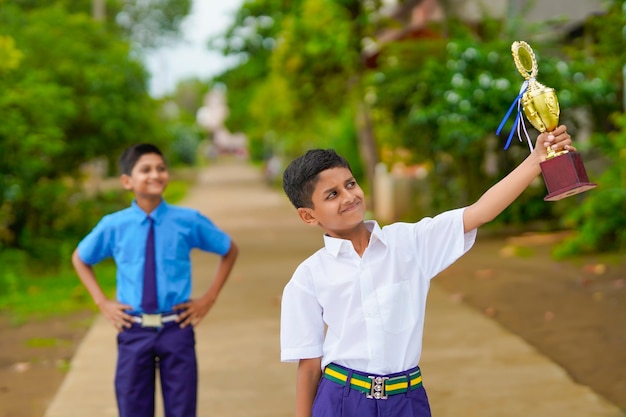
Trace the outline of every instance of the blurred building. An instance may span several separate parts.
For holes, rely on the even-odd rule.
[[[214,88],[205,95],[203,106],[198,109],[196,116],[196,121],[200,127],[204,129],[207,133],[209,143],[207,147],[206,154],[210,159],[220,154],[232,154],[245,157],[247,154],[247,147],[248,143],[247,138],[243,133],[231,133],[225,125],[225,122],[229,114],[225,90],[218,88]]]
[[[378,53],[385,44],[390,42],[422,38],[437,37],[442,36],[431,29],[431,23],[443,21],[445,17],[456,17],[470,24],[477,23],[487,17],[511,21],[522,19],[530,23],[536,23],[550,21],[559,21],[554,26],[557,31],[562,34],[574,34],[579,31],[582,25],[589,16],[606,12],[606,2],[602,0],[421,0],[412,0],[401,2],[397,0],[383,0],[385,5],[382,10],[383,16],[393,19],[399,23],[396,28],[383,30],[377,36],[366,48],[365,59],[370,67],[374,67]]]

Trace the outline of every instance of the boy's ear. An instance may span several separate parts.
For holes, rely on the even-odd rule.
[[[301,219],[306,223],[310,225],[317,225],[317,220],[312,212],[312,209],[303,207],[297,209],[298,214]]]
[[[120,177],[120,180],[122,185],[124,189],[128,190],[132,190],[131,176],[130,178],[130,176],[126,174],[122,174]]]

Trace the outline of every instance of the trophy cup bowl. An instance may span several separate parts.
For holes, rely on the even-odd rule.
[[[540,132],[551,132],[558,126],[560,111],[557,96],[554,90],[540,83],[535,79],[538,71],[538,67],[533,50],[525,41],[515,41],[511,48],[515,64],[518,70],[527,81],[528,85],[526,90],[522,97],[522,108],[527,119]],[[578,152],[564,150],[557,152],[549,148],[546,161],[540,163],[541,170],[548,192],[545,201],[555,201],[581,193],[597,186],[598,184],[590,183],[580,155]]]

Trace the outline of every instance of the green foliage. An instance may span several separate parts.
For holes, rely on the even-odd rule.
[[[359,41],[349,7],[340,2],[307,0],[287,3],[271,0],[247,1],[237,15],[235,23],[227,32],[225,40],[212,42],[214,47],[219,47],[225,53],[245,57],[240,65],[224,73],[215,80],[227,85],[230,114],[227,122],[232,131],[244,131],[249,138],[251,155],[256,161],[266,158],[272,153],[292,155],[310,147],[319,146],[328,140],[326,129],[319,127],[324,123],[335,125],[343,123],[346,109],[353,107],[354,96],[351,83],[360,66]],[[340,138],[334,137],[332,144],[339,143]],[[347,143],[355,143],[352,136]]]
[[[625,37],[626,18],[624,14],[625,1],[610,1],[607,14],[591,17],[585,26],[583,37],[567,46],[567,51],[573,58],[573,80],[578,89],[580,103],[588,103],[589,112],[592,118],[595,132],[584,146],[589,149],[589,154],[594,158],[585,160],[592,181],[598,183],[598,188],[585,193],[585,198],[564,215],[565,225],[578,232],[555,249],[555,256],[560,257],[574,256],[580,253],[622,251],[626,250],[626,170],[626,116],[620,102],[624,96],[623,71],[626,60]],[[578,85],[581,72],[593,80],[588,84]]]
[[[69,14],[59,7],[37,8],[26,12],[7,4],[0,15],[0,36],[14,38],[14,49],[20,52],[19,67],[4,72],[0,78],[0,113],[4,116],[0,128],[0,147],[9,158],[0,158],[0,247],[26,248],[38,257],[48,256],[51,261],[63,246],[56,243],[77,231],[82,219],[90,217],[74,211],[85,207],[74,206],[81,178],[81,164],[95,157],[104,155],[115,161],[121,150],[131,143],[145,139],[162,145],[166,139],[157,127],[156,107],[146,90],[147,75],[140,63],[130,58],[130,45],[121,41],[83,14]]]
[[[600,143],[610,157],[612,163],[606,164],[606,170],[597,178],[598,188],[588,192],[586,198],[579,207],[574,208],[565,218],[567,226],[577,230],[577,234],[556,248],[555,253],[557,257],[572,256],[581,253],[589,253],[626,250],[626,117],[623,113],[613,119],[619,129],[608,134],[597,135],[595,142]]]
[[[318,103],[323,102],[327,110],[331,112],[340,108],[343,102],[335,99],[349,93],[349,79],[356,71],[359,60],[359,49],[355,45],[353,24],[347,11],[334,0],[304,0],[299,13],[288,16],[283,22],[280,41],[272,54],[271,65],[272,72],[286,81],[288,89],[294,92],[295,101],[291,102],[295,114],[300,114]]]
[[[412,163],[433,163],[430,179],[434,211],[467,204],[476,199],[501,173],[483,171],[484,159],[488,152],[486,138],[493,135],[504,114],[517,94],[523,79],[513,80],[514,69],[510,53],[510,43],[503,41],[481,41],[468,35],[453,40],[440,39],[424,40],[418,43],[400,43],[388,46],[379,57],[379,67],[369,80],[375,97],[374,108],[385,108],[397,130],[379,136],[379,143],[384,146],[389,141],[389,147],[400,146],[408,150],[412,156]],[[500,150],[506,137],[491,152],[499,152],[500,164],[512,166],[514,162]]]
[[[130,2],[117,0],[115,5],[121,9],[115,15],[115,21],[126,33],[130,41],[145,48],[155,47],[179,37],[181,21],[190,13],[192,0],[159,0],[137,1]]]
[[[561,107],[561,117],[588,166],[590,177],[615,189],[617,174],[605,173],[625,161],[616,159],[615,139],[601,133],[615,129],[608,116],[620,109],[620,91],[626,50],[623,46],[623,1],[607,2],[608,15],[591,17],[581,38],[558,39],[555,22],[525,23],[523,17],[509,21],[487,18],[477,24],[466,24],[455,17],[452,3],[445,2],[447,20],[422,29],[417,37],[377,43],[375,34],[411,32],[403,23],[380,16],[379,2],[301,0],[290,2],[275,0],[248,0],[243,4],[221,47],[223,52],[243,59],[217,79],[229,87],[230,126],[249,135],[254,157],[261,158],[274,151],[288,158],[310,147],[327,145],[346,150],[357,161],[364,141],[357,141],[357,110],[364,102],[370,110],[378,157],[386,163],[420,164],[429,170],[427,190],[432,213],[470,203],[522,161],[529,154],[529,145],[515,141],[507,151],[503,150],[515,117],[507,121],[499,138],[494,134],[524,81],[515,68],[510,49],[512,41],[520,35],[535,49],[539,64],[538,81],[556,90]],[[586,209],[596,191],[550,204],[544,202],[545,186],[540,178],[498,218],[498,222],[549,229],[579,227],[600,211]],[[373,62],[369,47],[375,46],[376,68],[364,68],[363,57]],[[614,243],[621,241],[619,236],[599,234]],[[526,122],[533,143],[538,133]],[[611,227],[622,225],[618,215]],[[590,217],[574,214],[585,209]],[[599,132],[589,139],[588,131]],[[590,239],[597,246],[601,239]]]
[[[374,108],[385,121],[396,125],[396,131],[377,126],[379,145],[385,148],[403,147],[411,157],[403,162],[427,164],[432,168],[429,181],[434,212],[473,202],[492,184],[516,166],[529,152],[527,144],[514,141],[508,152],[503,150],[513,123],[515,113],[510,117],[497,142],[494,133],[519,90],[524,79],[516,71],[510,51],[511,42],[502,40],[488,31],[501,29],[487,19],[481,32],[484,39],[471,32],[463,32],[456,26],[454,39],[425,39],[415,43],[406,42],[389,45],[378,58],[379,66],[369,79]],[[593,69],[595,62],[589,59],[582,63],[569,60],[555,52],[552,45],[539,42],[531,42],[539,61],[539,81],[556,89],[561,106],[561,123],[565,123],[575,138],[579,124],[577,113],[584,109],[605,116],[615,105],[615,89],[613,84],[598,76]],[[551,206],[544,202],[545,187],[538,183],[526,192],[498,218],[499,222],[525,224],[538,221],[556,228],[564,226],[557,220],[566,207],[576,207],[576,199],[567,200]],[[533,142],[538,133],[525,121]],[[487,170],[487,158],[497,163]],[[576,143],[580,151],[585,152],[585,143]],[[593,120],[594,125],[600,124],[599,116]]]
[[[132,43],[139,48],[153,48],[176,39],[180,36],[180,25],[185,16],[189,14],[191,7],[191,0],[147,0],[137,1],[115,0],[13,0],[14,5],[26,11],[56,7],[64,8],[69,14],[91,16],[95,3],[100,2],[104,9],[104,16],[100,17],[102,25],[111,33]]]
[[[158,118],[156,102],[147,94],[147,74],[137,56],[136,47],[154,46],[177,32],[180,21],[189,11],[190,0],[155,0],[136,4],[118,0],[106,0],[106,22],[95,22],[91,16],[91,0],[20,0],[13,2],[0,1],[0,108],[0,147],[4,156],[0,161],[0,310],[10,310],[14,319],[61,314],[94,306],[69,264],[70,256],[80,238],[92,228],[103,215],[127,206],[130,194],[118,190],[94,189],[84,178],[84,164],[95,158],[116,161],[122,149],[141,140],[153,142],[182,161],[192,159],[193,132],[174,128],[169,132]],[[97,270],[105,291],[112,294],[114,286],[114,265],[105,263]],[[169,202],[176,202],[185,195],[188,185],[187,181],[172,181],[165,195]],[[127,29],[125,36],[118,23]]]
[[[186,195],[191,184],[190,180],[182,179],[180,180],[171,180],[168,185],[167,189],[165,191],[163,196],[166,201],[170,204],[176,204],[182,200]]]
[[[221,52],[225,55],[238,60],[239,64],[215,78],[215,82],[228,86],[228,95],[229,115],[227,123],[230,130],[245,132],[250,139],[250,151],[252,159],[261,160],[264,156],[263,148],[267,137],[272,136],[271,120],[287,124],[289,119],[278,119],[271,114],[277,107],[286,108],[285,96],[280,90],[271,99],[271,105],[264,107],[268,117],[251,117],[250,113],[256,111],[250,103],[258,95],[263,95],[266,91],[270,97],[273,81],[267,81],[270,71],[270,57],[279,37],[282,24],[282,17],[287,14],[301,2],[284,2],[280,0],[247,0],[237,12],[233,23],[224,34],[211,40],[210,47]],[[286,130],[279,126],[278,131]]]
[[[197,127],[186,124],[179,123],[177,124],[173,124],[169,127],[170,133],[174,139],[170,145],[170,158],[169,162],[175,166],[178,165],[185,165],[192,166],[196,164],[198,155],[198,150],[201,139],[201,133]]]
[[[0,311],[10,311],[13,319],[19,321],[65,314],[87,309],[95,309],[91,298],[77,277],[70,264],[71,255],[80,239],[105,215],[128,206],[132,198],[132,194],[120,189],[116,189],[87,197],[81,190],[69,196],[70,204],[65,207],[66,213],[57,213],[51,210],[50,215],[67,224],[65,236],[45,237],[31,236],[31,246],[35,249],[29,251],[7,248],[0,251]],[[114,296],[115,286],[115,264],[110,260],[94,267],[101,286],[108,296]],[[189,180],[171,180],[163,196],[169,203],[176,204],[185,196],[189,187]],[[172,173],[175,178],[179,174],[175,170]]]
[[[15,43],[13,38],[6,36],[0,36],[0,74],[5,71],[12,70],[18,67],[23,55],[20,51],[15,48]]]

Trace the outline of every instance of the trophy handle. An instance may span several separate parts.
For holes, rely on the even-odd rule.
[[[520,74],[527,80],[536,78],[538,71],[538,64],[533,50],[528,43],[521,41],[514,41],[511,47],[512,53],[516,67]]]
[[[525,41],[516,41],[512,44],[511,49],[515,65],[520,74],[525,78],[527,84],[521,100],[523,110],[527,118],[536,129],[541,132],[552,132],[558,125],[560,110],[558,100],[554,89],[545,86],[537,81],[538,65],[533,49]],[[579,152],[570,152],[563,150],[556,152],[548,147],[546,160],[540,163],[541,171],[549,193],[543,200],[554,201],[574,195],[596,187],[598,184],[590,183],[581,158]]]

